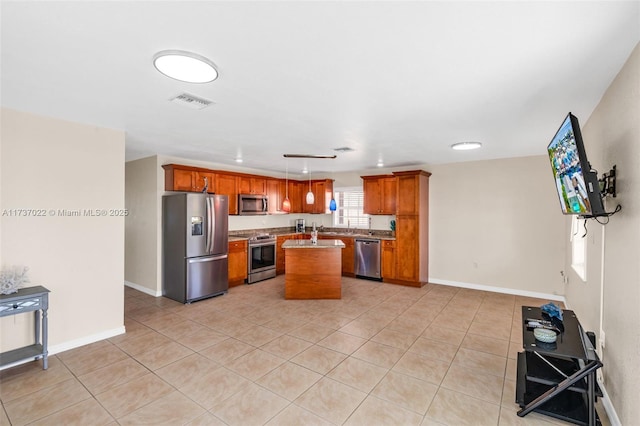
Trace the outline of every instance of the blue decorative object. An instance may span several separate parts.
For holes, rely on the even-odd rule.
[[[549,302],[549,303],[542,306],[541,305],[541,310],[552,318],[558,318],[561,322],[562,320],[562,310],[557,306],[551,302]]]
[[[336,202],[334,198],[332,198],[329,205],[329,210],[332,211],[336,211],[337,207]]]

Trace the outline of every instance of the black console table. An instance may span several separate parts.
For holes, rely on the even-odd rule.
[[[523,335],[523,352],[518,353],[517,368],[516,402],[522,407],[517,414],[522,417],[534,411],[580,425],[594,426],[601,423],[594,408],[599,391],[596,384],[596,370],[602,366],[591,341],[583,329],[572,310],[563,310],[563,318],[564,332],[557,336],[556,342],[550,343],[541,342],[534,337],[533,329],[527,329],[527,319],[546,319],[540,308],[523,306],[522,311]]]
[[[24,288],[19,289],[17,293],[6,295],[0,295],[0,317],[4,317],[29,312],[34,312],[35,318],[35,343],[31,345],[5,352],[0,354],[0,366],[2,366],[26,359],[32,358],[36,359],[43,358],[43,369],[48,369],[48,352],[47,348],[48,336],[48,322],[47,315],[49,290],[41,286]]]

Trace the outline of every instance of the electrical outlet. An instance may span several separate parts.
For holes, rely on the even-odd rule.
[[[603,350],[605,347],[605,334],[604,330],[600,330],[600,346]]]

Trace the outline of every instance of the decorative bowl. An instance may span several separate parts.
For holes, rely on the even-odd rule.
[[[535,328],[533,332],[536,339],[542,342],[547,343],[552,343],[556,341],[557,337],[556,331],[543,328]]]

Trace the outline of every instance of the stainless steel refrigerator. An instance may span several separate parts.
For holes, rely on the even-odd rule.
[[[228,214],[229,204],[227,195],[214,195],[198,193],[177,193],[163,196],[162,205],[163,239],[163,295],[180,302],[187,303],[225,293],[228,289]]]

